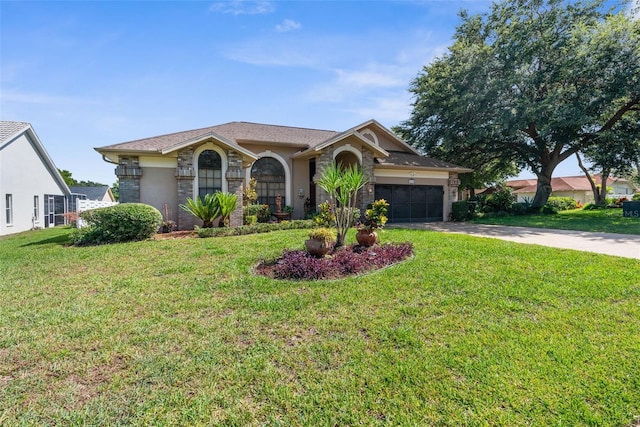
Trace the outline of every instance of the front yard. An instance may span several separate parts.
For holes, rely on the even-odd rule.
[[[640,261],[429,231],[386,229],[381,237],[384,242],[413,241],[415,258],[363,277],[321,282],[275,281],[249,272],[262,257],[275,258],[286,248],[302,248],[307,229],[225,238],[164,240],[81,248],[62,246],[70,230],[59,228],[0,238],[0,425],[284,425],[288,426],[379,425],[599,425],[632,426],[640,422]],[[353,229],[346,240],[353,242]]]
[[[480,224],[489,224],[557,229],[574,230],[640,235],[640,218],[623,217],[622,208],[614,208],[612,209],[584,210],[580,209],[567,211],[562,211],[557,214],[551,215],[513,215],[487,216],[474,219],[472,222]]]

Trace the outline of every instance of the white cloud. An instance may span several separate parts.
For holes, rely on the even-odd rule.
[[[395,93],[386,97],[372,97],[367,104],[359,104],[346,110],[351,113],[359,116],[362,121],[374,118],[380,122],[396,124],[405,120],[409,117],[411,109],[411,100],[409,94],[405,91]]]
[[[356,88],[371,88],[375,87],[382,88],[397,87],[406,85],[406,80],[399,75],[404,73],[395,66],[389,66],[369,65],[367,69],[357,70],[341,70],[343,69],[334,70],[338,76],[336,84]]]
[[[287,19],[285,19],[281,24],[277,24],[275,28],[277,32],[283,33],[300,29],[302,27],[301,23],[298,22],[293,20]]]
[[[269,1],[232,0],[218,0],[210,6],[209,11],[235,15],[254,15],[267,14],[271,13],[275,10],[275,6]]]

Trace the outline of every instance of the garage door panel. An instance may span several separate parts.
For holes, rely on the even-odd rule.
[[[412,222],[441,221],[443,218],[443,187],[439,186],[420,186],[379,184],[375,186],[375,198],[379,199],[383,198],[390,203],[390,207],[388,216],[391,223]]]

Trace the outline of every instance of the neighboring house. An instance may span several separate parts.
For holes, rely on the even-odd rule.
[[[68,206],[69,211],[73,212],[77,211],[77,200],[86,200],[106,202],[115,202],[115,198],[109,186],[105,185],[103,186],[69,186],[72,196]]]
[[[269,204],[274,210],[276,197],[281,196],[283,205],[294,207],[293,218],[304,217],[305,202],[314,211],[317,205],[327,200],[328,196],[315,182],[325,166],[334,160],[345,165],[356,164],[362,167],[369,179],[359,195],[359,208],[364,209],[368,203],[380,198],[388,199],[390,205],[389,222],[437,221],[448,220],[452,200],[457,200],[458,174],[472,170],[441,161],[425,157],[375,120],[371,120],[342,132],[241,122],[236,122],[137,140],[96,148],[106,161],[116,164],[115,173],[119,178],[120,202],[141,202],[149,204],[163,211],[166,205],[181,229],[192,229],[197,220],[178,206],[189,198],[219,191],[234,193],[240,195],[249,178],[257,178],[258,203]],[[231,225],[240,225],[242,221],[242,208],[240,203],[231,217]]]
[[[67,199],[70,195],[70,191],[38,137],[30,124],[25,122],[0,121],[0,204],[1,208],[0,235],[5,235],[37,228],[48,227],[65,223],[64,215],[67,211]]]
[[[570,197],[584,204],[593,203],[594,199],[592,188],[586,176],[585,175],[576,176],[552,178],[551,183],[552,190],[551,197]],[[630,199],[637,190],[631,181],[625,179],[613,177],[609,177],[607,181],[607,186],[610,190],[606,197],[614,198],[627,197]],[[532,200],[535,195],[537,187],[537,180],[533,179],[529,180],[518,180],[508,181],[504,184],[513,188],[518,202],[522,202],[526,200]],[[593,178],[598,186],[602,179],[600,175],[594,175]]]

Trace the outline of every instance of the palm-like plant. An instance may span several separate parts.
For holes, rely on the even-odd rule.
[[[226,226],[230,215],[235,209],[237,205],[238,196],[234,194],[219,192],[213,194],[206,194],[203,200],[197,195],[195,199],[187,198],[187,204],[181,204],[180,207],[203,221],[203,228],[212,228],[214,221],[220,216],[220,224]]]
[[[229,217],[234,210],[236,209],[238,197],[237,195],[229,193],[217,192],[215,195],[215,200],[216,200],[220,210],[221,219],[221,223],[225,226],[227,226],[229,221]]]
[[[335,212],[337,235],[335,247],[339,247],[344,245],[347,231],[352,224],[353,218],[353,212],[355,208],[358,191],[366,184],[367,180],[363,170],[355,165],[344,168],[332,161],[323,171],[317,184],[328,193],[332,203],[336,207]]]
[[[180,208],[188,212],[203,221],[203,228],[211,228],[215,219],[222,214],[220,205],[215,195],[213,194],[206,194],[203,200],[198,194],[194,199],[188,198],[186,204],[180,204]]]

